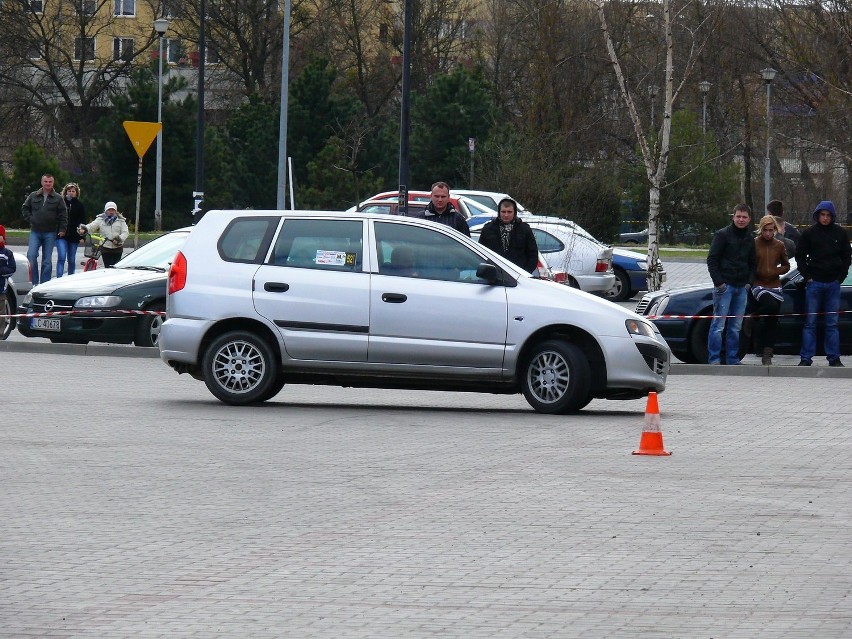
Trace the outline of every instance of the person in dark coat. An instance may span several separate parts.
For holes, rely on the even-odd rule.
[[[785,238],[792,241],[794,245],[798,243],[801,237],[801,234],[796,227],[789,223],[783,220],[781,232]],[[775,217],[783,219],[784,215],[784,206],[782,201],[778,200],[772,200],[766,205],[767,213]]]
[[[525,270],[531,273],[538,267],[538,248],[534,234],[530,226],[518,218],[516,202],[509,198],[504,198],[499,202],[498,207],[499,214],[495,219],[485,224],[481,230],[479,242]]]
[[[714,236],[707,258],[708,270],[714,286],[713,297],[713,316],[708,337],[708,364],[721,364],[722,332],[727,321],[726,364],[739,364],[739,338],[748,297],[749,288],[753,280],[756,266],[755,240],[750,228],[751,208],[744,204],[740,204],[735,207],[732,224],[717,231]]]
[[[77,249],[82,240],[77,228],[86,223],[86,215],[85,208],[80,199],[80,186],[75,183],[70,183],[63,187],[61,194],[68,210],[68,221],[65,237],[59,236],[56,241],[57,255],[57,277],[62,277],[66,272],[65,266],[67,261],[67,275],[75,274]]]
[[[813,212],[814,224],[803,232],[796,249],[796,260],[799,271],[805,281],[807,310],[808,314],[803,329],[799,366],[810,366],[816,351],[816,326],[821,315],[824,320],[824,349],[830,366],[841,367],[838,320],[841,298],[840,286],[847,276],[852,260],[852,252],[846,231],[836,223],[836,212],[832,201],[821,201]]]
[[[467,222],[461,213],[456,210],[449,198],[449,186],[446,182],[438,182],[434,183],[431,189],[431,199],[424,212],[425,219],[440,223],[455,229],[460,232],[470,237],[470,232]]]

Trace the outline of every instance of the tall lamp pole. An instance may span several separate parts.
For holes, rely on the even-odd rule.
[[[655,102],[657,97],[659,93],[659,87],[656,85],[651,85],[648,87],[648,91],[651,103],[651,108],[650,112],[651,116],[651,129],[653,130],[655,127]]]
[[[707,96],[712,85],[711,85],[710,81],[700,81],[698,85],[702,96],[702,131],[703,135],[706,135],[707,114]]]
[[[205,0],[200,0],[199,11],[199,39],[198,44],[199,48],[198,65],[198,97],[196,140],[196,165],[195,188],[193,192],[194,206],[192,211],[193,217],[193,224],[200,220],[201,204],[204,198],[203,185],[204,145],[204,80],[206,61],[206,40],[205,36],[206,22],[206,7]]]
[[[154,21],[153,26],[158,36],[159,44],[158,67],[158,91],[157,114],[157,123],[162,124],[163,62],[163,38],[170,25],[170,20],[163,18],[159,18]],[[155,222],[155,231],[162,231],[162,210],[161,206],[162,198],[162,126],[157,134],[156,157],[155,202],[155,210],[154,214]]]
[[[410,94],[411,44],[411,31],[413,16],[413,0],[404,0],[404,18],[401,95],[400,133],[399,152],[399,197],[398,202],[399,210],[403,216],[408,214],[409,155],[409,128]]]
[[[766,142],[765,168],[764,179],[764,208],[770,201],[770,188],[771,184],[770,163],[771,120],[771,84],[777,72],[774,68],[768,67],[760,71],[766,85],[766,119],[767,123]]]

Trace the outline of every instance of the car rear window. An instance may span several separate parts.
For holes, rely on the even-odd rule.
[[[252,217],[250,218],[236,218],[227,226],[220,239],[218,245],[219,253],[223,260],[227,261],[260,263],[266,254],[274,232],[280,221],[280,217]]]

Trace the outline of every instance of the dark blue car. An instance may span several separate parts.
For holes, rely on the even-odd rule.
[[[622,301],[630,299],[640,292],[647,290],[647,256],[637,252],[619,248],[614,248],[612,262],[613,271],[616,277],[613,286],[607,294],[607,298],[616,301]],[[658,260],[658,267],[662,278],[661,282],[665,282],[666,274],[662,262]]]
[[[686,363],[707,363],[707,339],[713,310],[712,299],[712,283],[702,284],[646,294],[635,309],[638,314],[655,317],[651,321],[657,326],[675,356]],[[796,355],[800,353],[802,331],[806,314],[805,293],[801,276],[795,266],[795,261],[791,259],[791,270],[781,278],[784,298],[780,311],[781,316],[777,325],[774,352],[780,355]],[[841,301],[839,321],[841,355],[852,355],[852,284],[852,273],[841,285]],[[746,321],[741,335],[739,356],[749,353],[755,353],[757,346]],[[823,331],[820,320],[817,330],[817,355],[824,354],[822,342]]]

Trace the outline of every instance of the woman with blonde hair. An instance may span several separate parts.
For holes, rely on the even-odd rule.
[[[61,195],[68,211],[68,222],[67,229],[58,229],[66,231],[64,236],[57,237],[56,243],[57,253],[57,277],[63,276],[66,272],[65,265],[67,259],[67,274],[74,274],[76,266],[76,255],[78,246],[82,243],[82,238],[79,234],[78,227],[85,224],[86,218],[85,208],[80,199],[80,188],[78,184],[72,182],[65,185],[62,190]]]
[[[108,201],[104,207],[104,212],[96,217],[93,221],[86,225],[81,225],[80,230],[82,234],[91,233],[104,238],[101,254],[105,268],[111,268],[121,259],[123,251],[123,244],[129,234],[129,229],[125,219],[117,210],[116,202]]]

